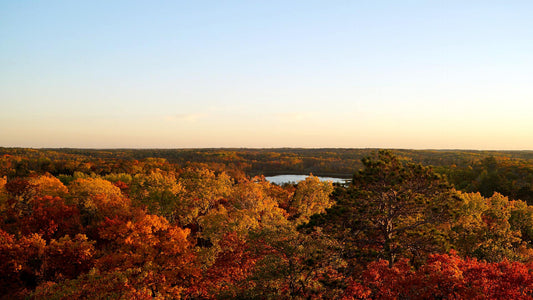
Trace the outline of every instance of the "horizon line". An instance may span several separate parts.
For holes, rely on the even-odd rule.
[[[34,147],[12,146],[0,146],[0,149],[23,149],[46,150],[325,150],[329,149],[344,150],[398,150],[421,151],[457,151],[500,152],[522,152],[533,151],[533,149],[482,149],[460,148],[406,148],[384,147],[152,147],[75,147]]]

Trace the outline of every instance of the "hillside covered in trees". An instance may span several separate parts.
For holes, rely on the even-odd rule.
[[[0,294],[2,299],[119,299],[475,299],[533,299],[533,152],[432,151],[353,149],[219,149],[141,150],[36,149],[0,148]],[[349,185],[334,185],[312,176],[297,184],[276,185],[267,182],[262,175],[289,174],[334,175],[353,179]]]

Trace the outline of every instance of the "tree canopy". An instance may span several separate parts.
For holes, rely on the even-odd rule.
[[[150,152],[74,150],[57,151],[17,149],[0,158],[0,299],[341,299],[533,299],[533,208],[528,202],[499,193],[487,194],[491,189],[459,190],[447,181],[446,174],[457,177],[462,171],[450,165],[451,172],[442,172],[391,151],[367,151],[349,184],[332,184],[312,175],[297,184],[274,185],[261,176],[246,176],[247,163],[238,169],[240,157],[257,160],[259,154],[266,157],[258,162],[267,167],[275,158],[292,157],[294,165],[317,163],[292,154],[321,154],[324,160],[334,160],[343,152],[304,151],[260,152],[198,151],[202,155],[211,155],[212,159],[197,162],[193,152],[191,161],[180,163],[161,157],[127,160],[128,155],[143,155]],[[482,164],[489,174],[498,173],[496,182],[505,182],[506,172],[499,173],[503,161],[495,158]],[[484,178],[480,182],[469,186],[487,187]]]

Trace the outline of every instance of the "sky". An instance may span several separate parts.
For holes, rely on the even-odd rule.
[[[134,148],[279,147],[533,150],[533,1],[450,0],[302,1],[120,1],[0,1],[0,147]]]

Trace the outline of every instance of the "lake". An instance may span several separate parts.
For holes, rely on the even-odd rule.
[[[305,180],[310,175],[297,175],[285,174],[287,175],[266,176],[265,179],[270,182],[273,183],[280,185],[286,183],[297,183],[297,182]],[[343,178],[327,177],[323,177],[317,176],[320,180],[325,181],[331,181],[334,183],[346,183],[346,181],[350,181],[350,179]]]

